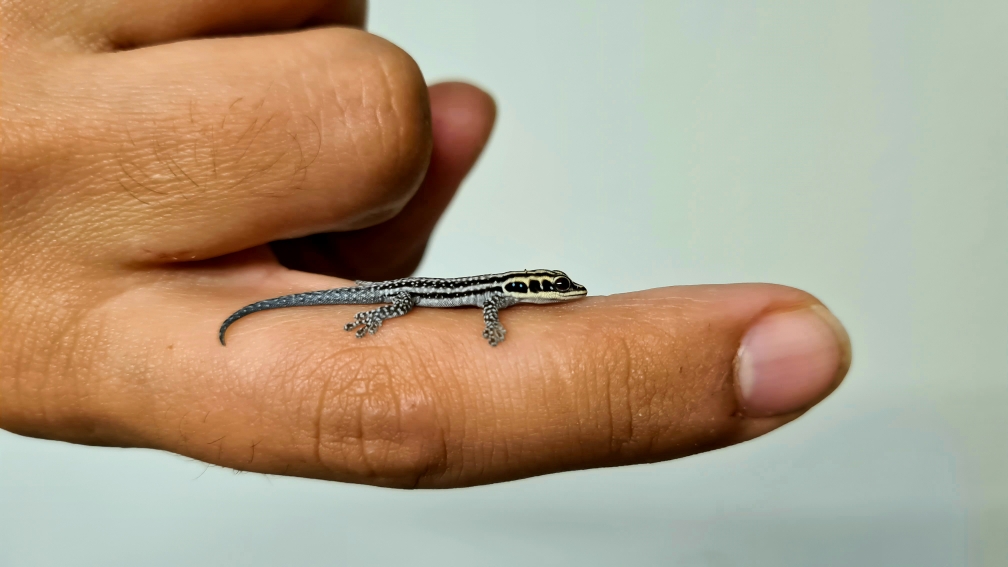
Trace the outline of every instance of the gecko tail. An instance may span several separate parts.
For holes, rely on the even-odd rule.
[[[292,306],[291,301],[291,295],[277,298],[260,301],[246,306],[233,313],[222,324],[219,330],[218,338],[221,345],[226,347],[225,335],[228,328],[236,321],[248,315],[261,311]]]
[[[334,289],[300,293],[263,300],[246,306],[233,313],[221,325],[218,335],[219,341],[222,346],[226,346],[225,335],[228,328],[236,321],[250,314],[266,310],[300,306],[348,304],[364,304],[387,303],[387,299],[372,292],[356,293],[347,296],[347,290],[353,290],[357,288],[338,288]]]
[[[237,320],[254,311],[248,309],[253,305],[250,305],[234,313],[223,322],[219,330],[218,338],[221,345],[226,347],[225,335],[228,328]]]

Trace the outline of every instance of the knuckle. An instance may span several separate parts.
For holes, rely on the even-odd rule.
[[[426,84],[420,69],[410,56],[392,43],[373,35],[357,32],[359,44],[350,57],[353,64],[348,71],[352,76],[341,76],[341,81],[351,81],[335,87],[341,91],[341,101],[336,101],[341,113],[341,123],[335,126],[354,130],[348,139],[354,151],[364,165],[363,180],[374,188],[369,197],[378,200],[391,216],[398,212],[416,190],[426,170],[432,148],[430,109]]]
[[[634,438],[635,431],[639,432],[637,417],[631,406],[633,381],[633,358],[626,341],[618,336],[607,342],[607,348],[599,353],[600,359],[596,367],[601,369],[599,392],[605,402],[599,405],[604,418],[603,423],[609,422],[608,435],[603,439],[607,444],[607,452],[614,454],[621,454]]]
[[[366,483],[403,487],[414,487],[423,479],[444,466],[447,458],[444,431],[439,422],[436,402],[430,388],[424,386],[432,381],[418,375],[417,368],[405,355],[382,348],[352,348],[339,354],[317,367],[319,381],[324,385],[319,394],[315,420],[315,457],[320,465],[332,473]]]
[[[594,363],[601,373],[598,378],[601,401],[597,400],[602,422],[611,424],[602,440],[608,443],[606,456],[624,462],[650,461],[695,452],[704,447],[716,446],[736,433],[737,421],[728,417],[734,412],[734,397],[730,377],[731,353],[695,348],[695,343],[685,344],[678,337],[670,337],[667,330],[642,324],[631,340],[616,333],[607,335]],[[712,337],[703,344],[715,344],[719,342]]]
[[[637,337],[631,342],[623,336],[614,335],[604,338],[605,348],[596,351],[596,359],[590,367],[597,369],[596,382],[597,399],[595,405],[599,412],[598,420],[603,426],[604,434],[600,437],[604,446],[599,448],[609,457],[637,459],[650,453],[658,433],[662,428],[666,414],[661,407],[660,393],[661,371],[655,367],[655,360],[661,358],[650,350],[647,337]]]

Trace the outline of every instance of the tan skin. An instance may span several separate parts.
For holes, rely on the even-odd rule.
[[[514,307],[503,316],[510,333],[502,347],[489,348],[480,336],[481,318],[470,310],[420,309],[360,342],[340,330],[358,309],[352,306],[276,311],[232,328],[227,349],[216,343],[216,328],[234,309],[266,297],[408,275],[418,264],[432,229],[489,138],[496,109],[489,95],[463,82],[428,86],[413,60],[393,44],[362,31],[366,7],[358,2],[300,0],[2,0],[2,335],[0,339],[0,427],[19,434],[86,444],[158,448],[235,469],[401,487],[453,487],[494,482],[566,470],[666,460],[752,439],[796,418],[843,379],[850,350],[831,387],[797,410],[756,418],[739,401],[733,366],[742,336],[761,317],[819,303],[805,292],[772,284],[665,288],[544,307]]]

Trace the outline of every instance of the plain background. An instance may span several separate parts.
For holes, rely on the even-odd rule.
[[[1008,2],[500,2],[374,2],[370,29],[409,50],[430,80],[471,79],[495,93],[500,120],[486,154],[439,227],[421,273],[444,276],[538,267],[562,268],[599,295],[677,284],[765,280],[803,288],[819,296],[847,326],[854,343],[854,366],[842,388],[800,420],[753,442],[671,463],[564,474],[451,492],[408,492],[233,472],[161,452],[81,447],[0,433],[0,566],[408,565],[1004,565],[1008,559],[1008,161]]]

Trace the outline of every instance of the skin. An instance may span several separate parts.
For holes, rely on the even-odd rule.
[[[770,285],[673,287],[547,306],[515,306],[504,313],[509,339],[494,350],[478,335],[482,322],[475,311],[420,309],[364,341],[348,337],[339,326],[361,309],[351,305],[275,311],[231,329],[227,349],[217,343],[216,328],[234,309],[266,297],[407,276],[422,258],[430,233],[491,134],[495,104],[482,90],[459,82],[427,86],[414,61],[394,44],[362,31],[366,9],[362,3],[312,0],[2,0],[2,298],[0,348],[0,427],[19,434],[84,444],[157,448],[236,469],[399,487],[460,487],[568,470],[666,460],[752,439],[796,418],[807,409],[763,417],[749,416],[739,401],[733,373],[736,353],[746,330],[762,317],[820,303],[802,290]]]

